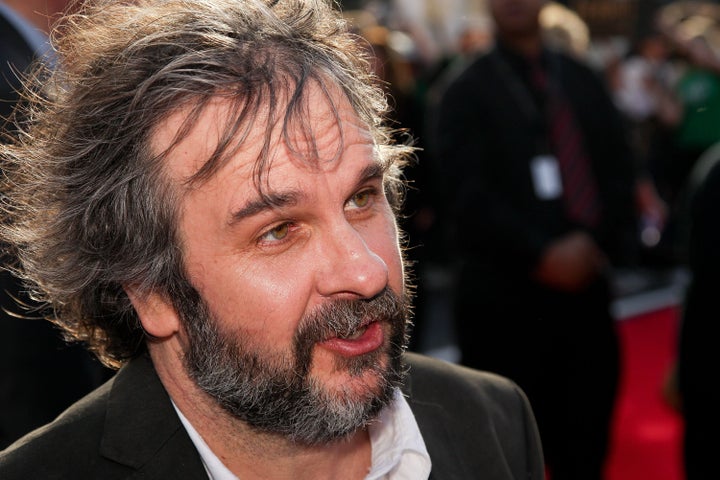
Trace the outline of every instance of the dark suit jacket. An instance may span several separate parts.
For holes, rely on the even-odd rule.
[[[30,434],[0,454],[0,476],[3,480],[52,479],[164,479],[207,479],[200,457],[178,418],[148,356],[132,361],[106,384],[70,408],[54,422]],[[543,476],[542,453],[532,413],[526,398],[516,385],[503,378],[408,353],[410,372],[405,390],[433,462],[432,479],[541,480]]]

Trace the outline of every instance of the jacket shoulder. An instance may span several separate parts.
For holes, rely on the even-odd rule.
[[[55,421],[23,438],[0,454],[0,477],[4,480],[38,479],[49,480],[93,479],[114,480],[141,478],[149,480],[163,480],[169,478],[180,480],[203,478],[205,470],[197,450],[183,427],[167,393],[155,370],[149,355],[140,355],[127,363],[105,384],[72,406]]]
[[[408,354],[409,373],[406,387],[411,402],[417,405],[431,405],[451,414],[454,419],[460,419],[464,424],[493,425],[497,429],[507,432],[532,431],[535,427],[535,421],[529,401],[521,388],[510,379],[490,372],[478,370],[415,354]]]
[[[425,401],[448,401],[448,391],[462,393],[464,397],[468,395],[477,397],[479,401],[492,403],[498,400],[504,401],[510,398],[519,397],[519,401],[525,401],[525,395],[515,382],[503,376],[486,371],[482,371],[421,355],[408,352],[406,356],[409,369],[409,385],[414,396]]]
[[[478,471],[494,472],[488,479],[517,478],[541,480],[544,475],[542,447],[532,409],[523,391],[510,379],[489,372],[476,370],[415,354],[407,354],[408,375],[405,387],[405,392],[433,461],[433,470],[442,471],[458,470],[453,478],[473,478]]]
[[[22,437],[0,453],[0,477],[4,480],[24,480],[30,478],[54,479],[89,478],[84,476],[88,472],[94,471],[98,463],[103,461],[98,453],[101,443],[106,413],[106,405],[113,380],[111,380],[71,406],[54,421]],[[116,478],[110,475],[105,478]]]
[[[443,73],[443,82],[445,86],[442,93],[452,94],[459,91],[463,92],[470,91],[476,95],[481,94],[488,84],[492,84],[496,77],[493,73],[493,64],[492,53],[484,52],[476,56],[457,63]]]

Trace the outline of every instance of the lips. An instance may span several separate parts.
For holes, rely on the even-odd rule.
[[[321,347],[347,357],[361,355],[369,353],[381,347],[384,341],[385,333],[379,321],[372,321],[362,325],[346,335],[339,335],[318,343]]]

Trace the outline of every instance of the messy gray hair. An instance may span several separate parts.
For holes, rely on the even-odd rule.
[[[313,135],[305,114],[308,83],[318,84],[331,104],[330,90],[339,87],[374,137],[381,159],[386,161],[389,197],[397,199],[401,163],[411,148],[395,143],[385,121],[387,102],[372,74],[357,39],[348,33],[339,11],[327,0],[87,0],[72,7],[53,32],[53,42],[58,53],[58,67],[48,75],[38,72],[26,86],[24,108],[18,112],[19,131],[0,151],[4,171],[1,238],[19,261],[14,272],[25,280],[34,298],[49,306],[48,318],[62,327],[68,338],[83,342],[108,366],[117,367],[144,350],[145,335],[123,287],[131,284],[140,295],[157,292],[172,300],[184,288],[185,277],[176,219],[179,194],[166,177],[162,160],[192,127],[209,101],[220,96],[233,104],[221,139],[210,157],[190,181],[195,182],[211,177],[243,139],[250,127],[262,121],[267,133],[255,169],[255,188],[262,190],[262,176],[268,167],[271,124],[278,121],[287,140],[289,129],[303,128],[304,135]],[[151,138],[159,124],[181,108],[191,112],[165,152],[152,151]],[[271,115],[256,115],[263,109]]]

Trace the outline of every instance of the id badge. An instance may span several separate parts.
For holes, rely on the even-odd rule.
[[[534,190],[537,197],[542,200],[551,200],[559,198],[563,192],[562,181],[558,161],[556,157],[552,155],[546,154],[544,155],[539,155],[533,158],[530,163],[531,174]]]

